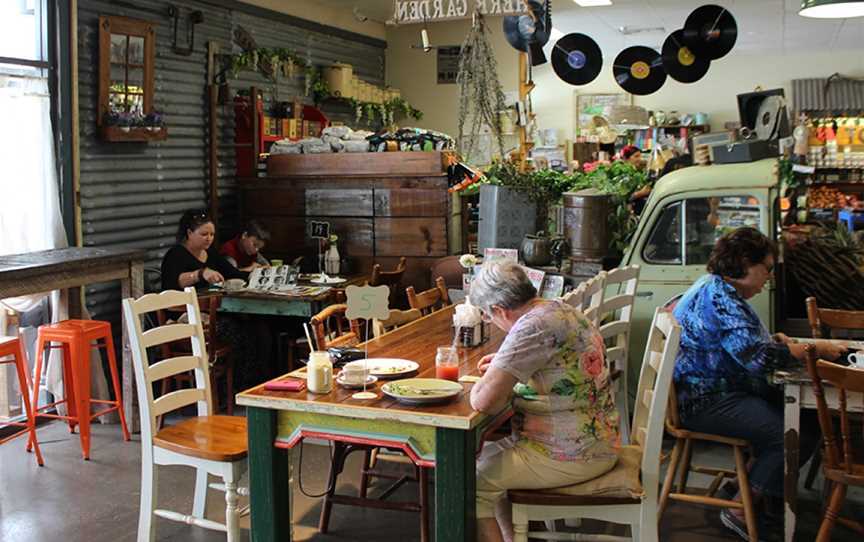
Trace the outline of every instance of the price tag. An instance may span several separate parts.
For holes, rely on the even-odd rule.
[[[324,239],[329,239],[330,235],[330,223],[326,222],[310,221],[309,226],[309,234],[311,238]]]
[[[351,285],[345,289],[347,300],[347,306],[346,317],[349,319],[375,319],[386,320],[389,316],[389,298],[390,290],[386,285],[376,286],[357,286]]]

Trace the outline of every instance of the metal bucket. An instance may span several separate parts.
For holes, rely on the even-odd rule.
[[[576,192],[568,192],[563,195],[565,232],[571,248],[571,258],[576,261],[600,261],[609,253],[609,239],[608,218],[610,210],[609,196],[598,192],[594,189],[586,189]]]

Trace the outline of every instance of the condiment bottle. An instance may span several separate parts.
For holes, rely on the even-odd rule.
[[[310,353],[310,358],[307,367],[307,387],[310,392],[322,394],[329,393],[332,389],[332,385],[333,365],[331,361],[329,353],[325,351],[316,351]]]

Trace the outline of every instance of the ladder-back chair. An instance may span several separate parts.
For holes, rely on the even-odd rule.
[[[419,310],[423,315],[427,315],[451,304],[450,303],[448,292],[444,279],[441,277],[437,277],[433,288],[416,294],[414,286],[409,286],[406,290],[410,308]]]

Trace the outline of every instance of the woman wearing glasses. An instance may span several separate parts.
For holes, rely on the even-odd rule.
[[[204,211],[185,211],[181,218],[177,233],[177,244],[167,251],[163,259],[161,269],[163,290],[181,290],[186,287],[206,288],[210,284],[220,283],[228,279],[239,278],[244,280],[248,279],[248,273],[240,271],[232,265],[212,247],[215,235],[215,227],[213,222]]]
[[[783,419],[783,398],[780,390],[769,384],[769,378],[773,371],[801,363],[805,355],[804,346],[779,333],[772,338],[747,300],[757,295],[772,276],[777,252],[773,242],[755,228],[740,228],[719,238],[707,263],[708,274],[696,281],[677,303],[674,313],[682,329],[674,376],[680,416],[683,426],[689,430],[748,440],[755,450],[755,460],[748,474],[755,502],[765,504],[763,497],[775,497],[778,504],[782,502],[784,456]],[[801,411],[800,460],[805,463],[818,445],[819,433],[814,411]],[[743,538],[748,538],[742,510],[725,509],[720,513],[723,524]],[[768,505],[764,513],[757,513],[760,534],[779,530],[765,518],[783,513]],[[820,358],[834,360],[841,354],[841,348],[826,341],[819,341],[816,346]]]
[[[485,265],[471,283],[471,301],[483,311],[485,319],[508,333],[498,352],[481,360],[480,367],[483,376],[471,391],[471,407],[486,413],[499,413],[512,399],[515,412],[512,437],[486,445],[477,466],[477,511],[479,540],[486,541],[512,540],[513,532],[506,492],[510,489],[540,489],[566,486],[592,479],[611,470],[617,461],[618,417],[614,402],[602,337],[580,311],[558,300],[541,299],[522,268],[514,263],[491,263]]]

